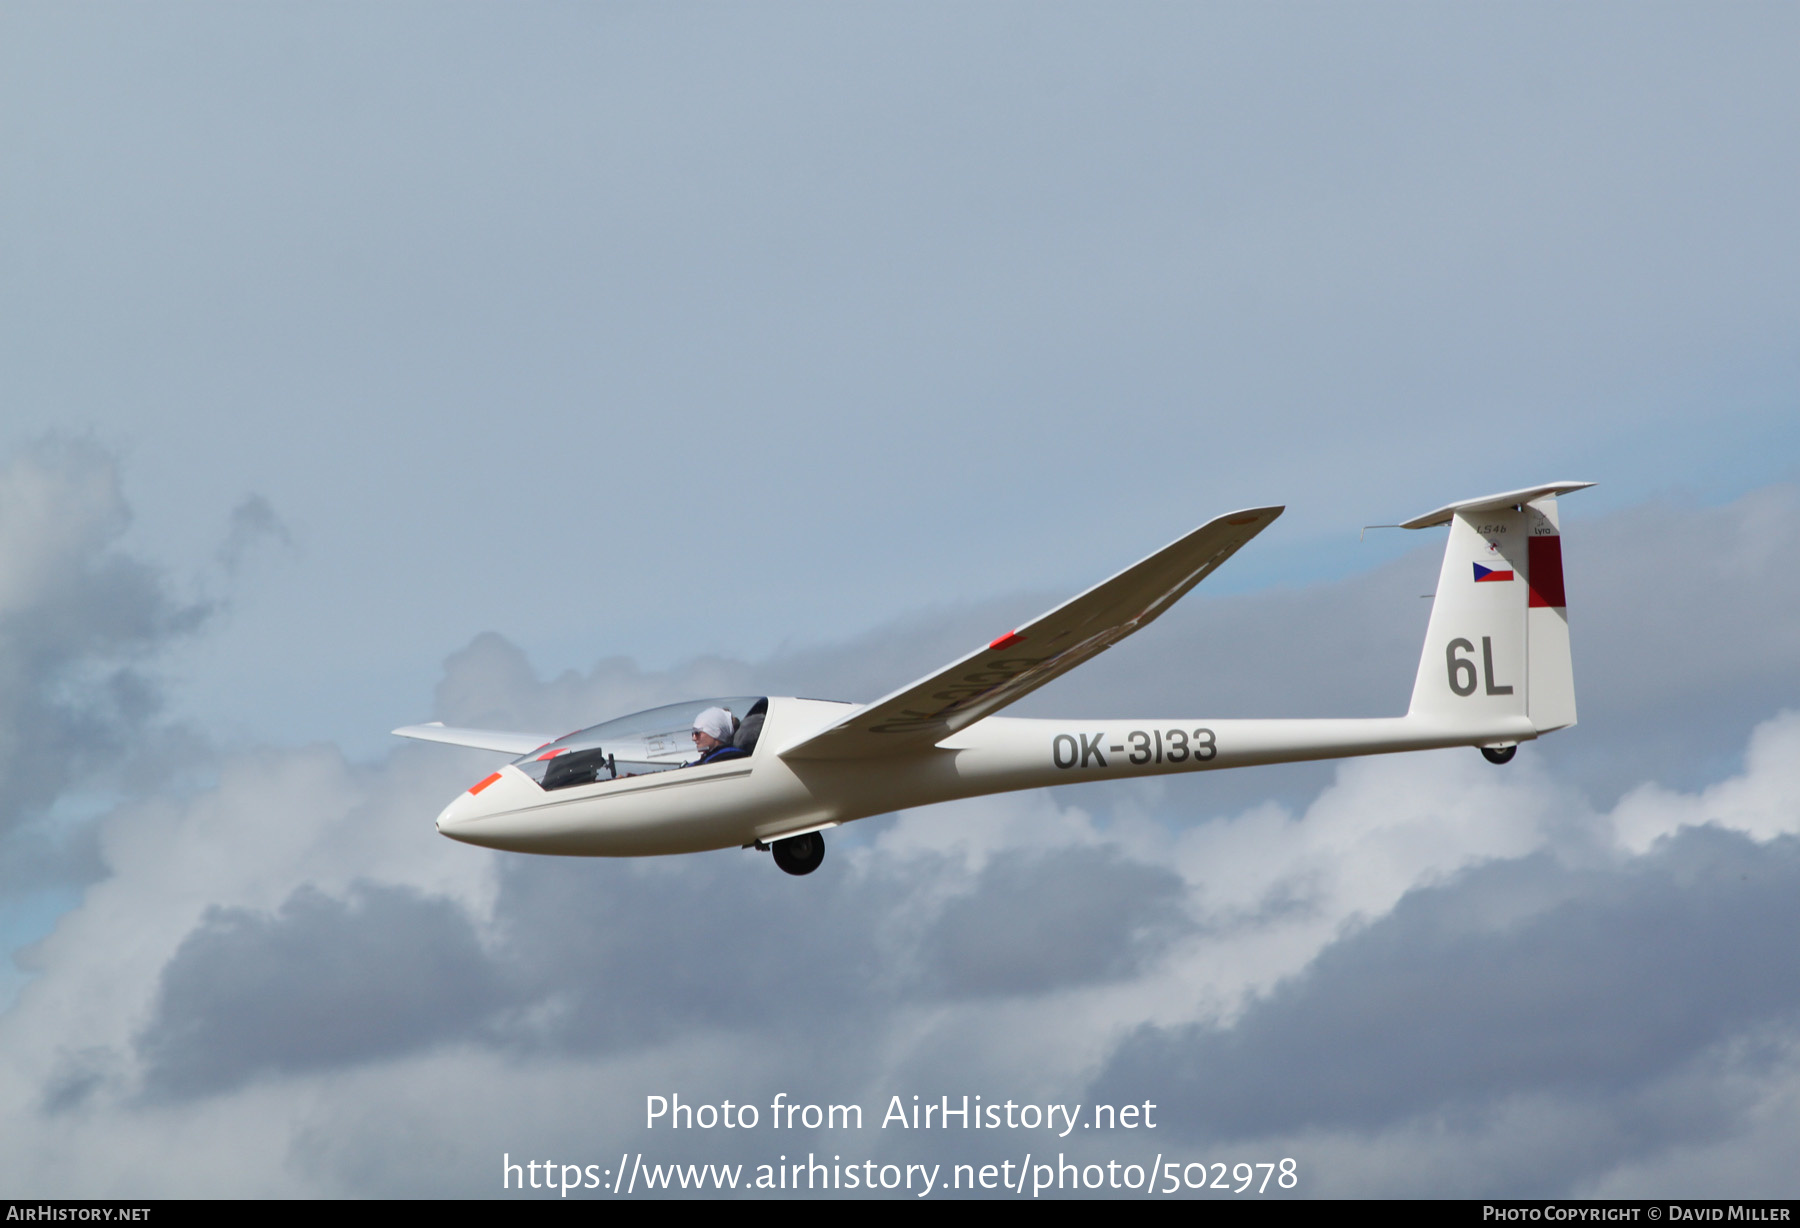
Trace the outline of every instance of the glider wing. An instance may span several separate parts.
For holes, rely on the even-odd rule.
[[[1249,509],[1220,516],[1100,584],[939,671],[855,711],[841,721],[779,752],[786,760],[857,759],[914,751],[936,742],[1018,700],[1147,625],[1276,519],[1284,509],[1280,506]]]

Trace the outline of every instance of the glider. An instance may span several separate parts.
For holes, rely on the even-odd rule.
[[[1004,708],[1149,624],[1275,520],[1283,507],[1250,508],[1218,517],[1100,584],[920,680],[866,705],[763,695],[713,698],[651,709],[563,736],[419,725],[394,730],[399,735],[518,756],[450,802],[435,821],[445,837],[497,849],[561,855],[637,856],[737,847],[767,849],[788,874],[809,874],[824,858],[823,831],[861,817],[972,796],[1070,783],[1458,746],[1477,747],[1492,763],[1507,763],[1519,743],[1576,723],[1556,499],[1593,483],[1558,482],[1445,505],[1398,527],[1450,529],[1410,705],[1405,716],[1368,719],[1021,719],[998,715]]]

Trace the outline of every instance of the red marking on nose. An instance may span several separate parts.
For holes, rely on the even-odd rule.
[[[495,772],[484,779],[469,789],[471,795],[478,794],[491,785],[501,779],[501,773]]]
[[[998,650],[1008,648],[1020,642],[1025,638],[1013,631],[995,639],[989,646],[991,650]]]

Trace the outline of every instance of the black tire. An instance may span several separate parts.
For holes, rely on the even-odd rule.
[[[805,875],[814,871],[822,862],[825,850],[825,843],[821,832],[814,832],[775,841],[771,846],[774,861],[779,868],[791,875]]]
[[[1481,747],[1481,754],[1491,763],[1498,765],[1507,763],[1513,758],[1517,748],[1516,744],[1498,748],[1488,747]]]

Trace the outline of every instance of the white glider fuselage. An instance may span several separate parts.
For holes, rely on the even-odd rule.
[[[785,760],[777,751],[785,741],[805,738],[859,706],[772,696],[760,744],[750,757],[546,793],[518,767],[509,765],[479,794],[464,792],[436,820],[440,833],[468,843],[508,850],[549,854],[623,856],[679,853],[760,844],[882,813],[974,796],[1066,784],[1369,754],[1525,741],[1538,735],[1526,717],[1499,718],[1480,728],[1444,726],[1419,717],[1295,720],[1072,720],[989,717],[915,754],[867,760]]]
[[[1398,527],[1450,529],[1407,715],[1374,719],[1020,719],[995,713],[1147,625],[1280,516],[1281,507],[1249,509],[1217,518],[1073,599],[924,678],[869,704],[742,696],[649,710],[561,737],[424,725],[394,731],[404,736],[507,752],[520,756],[458,797],[438,816],[438,831],[454,839],[498,849],[564,855],[637,856],[734,847],[772,847],[783,870],[808,874],[824,853],[820,830],[866,816],[962,798],[1063,784],[1458,746],[1479,747],[1495,763],[1508,761],[1516,744],[1576,723],[1556,498],[1589,483],[1560,482],[1452,504]],[[721,759],[688,765],[705,744]],[[703,736],[708,723],[731,742]]]

